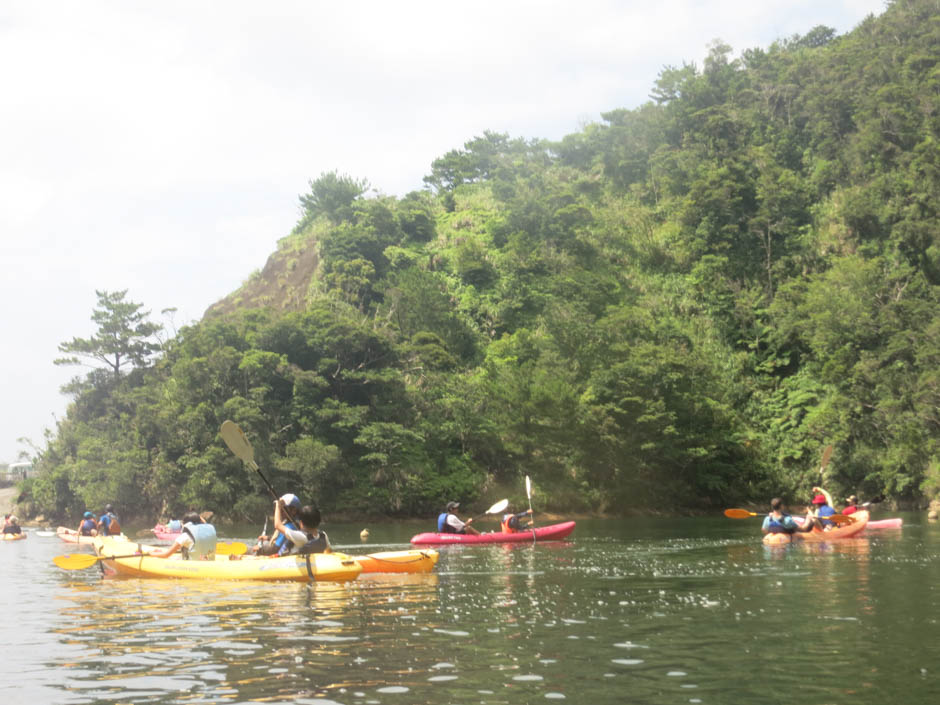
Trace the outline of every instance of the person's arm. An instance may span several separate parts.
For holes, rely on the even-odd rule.
[[[180,535],[169,547],[156,549],[148,554],[151,556],[165,558],[167,558],[177,552],[181,547],[181,541],[183,534]]]
[[[275,501],[274,514],[274,523],[275,529],[289,538],[289,533],[288,535],[289,528],[285,526],[283,518],[282,507],[282,503],[280,499]]]
[[[331,544],[328,535],[320,529],[320,533],[324,536],[325,546],[324,553],[331,553],[332,551]]]

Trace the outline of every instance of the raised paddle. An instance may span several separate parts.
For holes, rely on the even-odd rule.
[[[833,450],[833,446],[829,444],[825,449],[823,453],[819,471],[821,477],[824,470],[829,463]]]
[[[508,499],[502,499],[494,504],[485,512],[473,518],[477,519],[487,515],[496,514],[501,512],[506,509],[509,503]]]
[[[273,497],[276,501],[280,498],[271,484],[265,476],[254,459],[253,449],[245,434],[239,426],[230,420],[226,420],[221,424],[220,434],[231,451],[247,465],[257,473]],[[289,519],[297,525],[290,508],[285,505],[284,509]]]
[[[526,489],[528,501],[530,517],[530,520],[533,524],[532,534],[533,538],[533,544],[537,543],[536,542],[536,535],[534,527],[534,514],[532,510],[531,495],[531,483],[530,479],[528,475],[526,475],[525,478]]]
[[[882,495],[879,495],[866,502],[858,506],[863,507],[867,507],[871,505],[883,502],[886,498]]]

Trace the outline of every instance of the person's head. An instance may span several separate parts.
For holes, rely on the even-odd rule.
[[[88,511],[85,511],[83,517],[85,519],[89,519],[94,518],[94,516],[92,512]]]
[[[445,511],[450,513],[456,510],[460,506],[458,502],[451,501],[446,504]]]
[[[857,496],[853,494],[848,497],[847,500],[851,505],[853,505],[857,504],[858,500]]]
[[[17,525],[18,524],[18,520],[16,516],[11,514],[9,517],[8,522],[13,525]]]
[[[293,509],[301,509],[301,502],[297,496],[291,493],[287,493],[280,497],[280,501],[287,507]]]
[[[814,496],[812,502],[813,505],[819,506],[827,504],[826,496],[820,493]]]
[[[204,523],[203,520],[198,513],[194,511],[190,511],[185,514],[182,518],[182,522],[185,524],[190,523],[196,524],[200,524]]]
[[[105,512],[109,512],[107,513],[113,512],[113,505],[109,503],[110,504],[106,504],[104,508]]]
[[[782,511],[784,507],[784,503],[782,498],[778,497],[773,497],[770,503],[771,509],[774,511]]]
[[[305,505],[297,512],[296,518],[302,523],[305,528],[312,529],[317,529],[321,521],[321,513],[317,506]]]

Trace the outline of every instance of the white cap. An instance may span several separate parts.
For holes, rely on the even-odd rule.
[[[280,500],[287,506],[300,508],[301,504],[300,500],[295,494],[287,493],[280,497]]]

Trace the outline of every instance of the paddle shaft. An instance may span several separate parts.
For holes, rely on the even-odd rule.
[[[534,527],[534,512],[532,511],[531,492],[531,482],[528,474],[525,478],[527,496],[530,516],[533,526],[532,530],[533,544],[535,544],[537,539]]]

